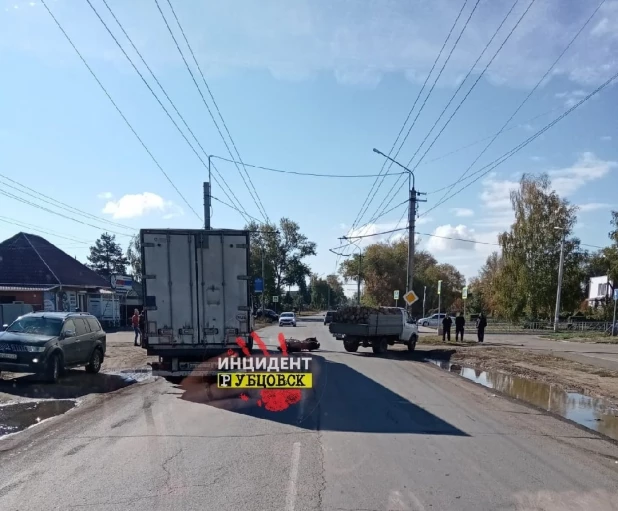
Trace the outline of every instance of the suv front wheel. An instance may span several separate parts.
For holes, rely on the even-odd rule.
[[[47,365],[45,369],[45,380],[51,383],[57,383],[59,379],[62,369],[62,359],[59,353],[53,353],[48,361]]]

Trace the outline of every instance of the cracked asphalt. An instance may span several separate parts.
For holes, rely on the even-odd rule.
[[[270,412],[237,399],[221,405],[206,402],[205,394],[160,380],[140,383],[109,394],[91,396],[70,412],[0,441],[0,510],[13,511],[65,509],[122,510],[145,507],[151,510],[419,510],[618,510],[618,447],[598,435],[433,367],[404,351],[394,351],[381,358],[362,348],[355,354],[346,353],[320,322],[303,321],[283,332],[297,338],[316,336],[321,343],[321,351],[314,353],[314,390],[305,394],[301,402],[282,412]],[[279,327],[269,327],[259,332],[268,346],[276,346]]]

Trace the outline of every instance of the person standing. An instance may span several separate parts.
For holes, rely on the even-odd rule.
[[[140,339],[140,345],[143,345],[143,336],[145,329],[145,315],[144,311],[141,311],[139,318]]]
[[[463,343],[464,338],[465,316],[464,318],[463,312],[460,312],[459,316],[457,316],[455,320],[456,336],[456,341],[460,340],[459,339],[459,336],[461,336],[461,340]]]
[[[448,314],[446,314],[442,322],[443,330],[443,340],[444,342],[447,338],[450,343],[451,336],[450,338],[451,327],[452,325],[452,320]]]
[[[481,312],[478,318],[476,323],[477,329],[478,342],[482,343],[484,340],[484,332],[487,325],[487,320],[483,312]]]
[[[138,309],[134,309],[134,313],[132,317],[132,324],[134,331],[135,334],[134,343],[135,346],[138,346],[138,339],[140,336],[140,329],[139,325],[140,321],[139,313]]]

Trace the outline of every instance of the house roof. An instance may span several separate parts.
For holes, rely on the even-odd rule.
[[[0,243],[0,286],[6,286],[25,287],[32,286],[47,288],[60,285],[65,286],[110,288],[110,283],[90,269],[43,238],[36,235],[21,232]]]

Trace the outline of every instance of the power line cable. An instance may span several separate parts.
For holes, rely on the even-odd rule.
[[[279,169],[257,165],[247,163],[243,163],[246,167],[258,169],[272,172],[297,175],[302,176],[333,178],[362,178],[379,177],[381,174],[359,174],[355,175],[349,174],[328,174],[296,171]],[[217,159],[232,163],[240,163],[230,159],[217,156]],[[390,176],[398,176],[404,174],[408,175],[405,171],[400,173],[390,174]]]
[[[161,8],[158,0],[154,0],[156,5],[183,61],[186,67],[211,118],[229,154],[231,158],[234,158],[230,148],[213,114],[211,109],[206,100],[191,69],[177,40],[168,22],[166,17]],[[267,222],[269,221],[267,216],[261,205],[261,201],[259,201],[259,197],[256,199],[243,174],[239,167],[237,165],[237,169],[244,183],[259,211]],[[184,34],[180,26],[181,32]],[[188,49],[192,52],[191,48]]]
[[[605,0],[602,0],[596,8],[562,51],[543,75],[503,125],[499,131],[494,135],[490,141],[474,160],[461,175],[458,181],[452,184],[443,195],[440,200],[444,199],[457,183],[467,175],[470,170],[485,153],[498,137],[505,129],[511,121],[521,109],[528,101],[533,94],[538,89],[560,60],[565,54],[597,13],[605,2]]]
[[[270,221],[258,193],[244,164],[234,140],[222,115],[218,105],[202,71],[201,67],[195,56],[194,52],[176,13],[170,0],[167,1],[189,51],[198,70],[205,86],[227,134],[238,158],[243,168],[251,186],[259,203],[259,210],[261,207],[261,212],[266,218],[267,222]]]
[[[450,29],[444,42],[438,54],[435,59],[431,68],[403,124],[388,154],[390,157],[395,148],[399,139],[405,128],[408,121],[411,116],[445,48],[469,0],[465,0],[454,22]],[[359,211],[352,225],[351,229],[355,228],[367,211],[384,181],[384,176],[374,192],[374,188],[379,178],[376,178],[366,197],[364,202]],[[403,141],[393,158],[396,158],[408,137],[418,118],[420,110],[416,116],[407,132]],[[393,163],[384,159],[379,175],[381,175],[388,163],[389,165],[385,173],[385,175],[389,173]],[[427,97],[431,94],[430,90]]]
[[[414,172],[454,117],[470,94],[474,89],[517,28],[536,0],[531,0],[528,6],[512,28],[502,43],[485,66],[472,85],[445,123],[434,139],[411,171]],[[407,165],[410,165],[441,119],[461,88],[491,44],[507,20],[517,4],[520,0],[515,0],[512,6],[477,59],[472,66],[458,88],[442,111],[433,125],[409,161]]]
[[[15,195],[3,190],[0,190],[0,194],[36,208],[78,223],[111,233],[116,234],[123,236],[132,237],[131,233],[129,234],[111,230],[104,227],[99,226],[88,223],[75,218],[52,210],[35,203],[29,201],[21,197]]]
[[[208,165],[199,154],[160,99],[149,84],[113,33],[92,4],[90,0],[86,0],[89,5],[97,17],[134,69],[153,96],[186,142],[205,168],[208,169]],[[176,106],[145,60],[120,22],[105,0],[103,2],[142,62],[153,78],[195,141],[206,157],[208,157],[208,155]],[[241,209],[242,205],[221,174],[215,169],[216,172],[227,187]],[[222,187],[223,191],[231,202],[234,202],[226,190]],[[215,182],[219,183],[214,176]],[[247,222],[247,217],[243,216]],[[244,212],[239,210],[242,214]]]
[[[477,0],[468,16],[468,17],[460,31],[458,36],[449,52],[449,53],[442,66],[420,108],[418,111],[413,123],[407,133],[394,157],[396,158],[406,141],[411,131],[411,129],[414,124],[423,110],[434,89],[459,42],[479,4],[481,0]],[[395,182],[381,203],[375,211],[374,215],[382,216],[383,212],[378,214],[378,212],[384,203],[401,180],[401,175]],[[371,219],[368,223],[374,222]],[[462,11],[465,6],[464,4]]]
[[[202,221],[203,220],[189,203],[156,159],[152,153],[135,130],[122,111],[115,102],[110,95],[99,79],[75,45],[62,26],[53,14],[47,5],[45,0],[41,0],[41,2],[54,21],[69,43],[73,48],[88,70],[106,95],[117,111],[156,165],[184,202],[195,215]]]
[[[424,216],[464,190],[510,158],[571,113],[585,102],[602,90],[618,78],[618,73],[616,73],[593,91],[582,99],[577,103],[533,135],[517,146],[472,174],[465,179],[469,179],[478,174],[478,176],[456,192],[447,197],[419,216]],[[460,179],[455,184],[455,185],[464,180]]]
[[[238,211],[242,214],[244,212],[242,212],[236,207],[227,203],[220,199],[216,197],[211,195],[211,199],[215,200],[228,207],[232,209],[234,209]],[[264,222],[260,220],[245,212],[244,214],[249,218],[256,221],[257,222],[263,224]]]
[[[19,221],[19,220],[8,217],[0,216],[0,222],[2,222],[19,227],[24,228],[43,233],[47,235],[56,237],[68,240],[76,243],[85,244],[89,244],[93,242],[78,239],[59,234],[54,231],[47,229],[43,229],[34,225]]]
[[[2,182],[4,186],[11,188],[25,195],[57,207],[61,205],[66,209],[70,210],[73,212],[110,225],[135,231],[138,229],[117,223],[84,211],[78,208],[76,208],[26,186],[0,173],[0,178],[4,179],[34,193],[27,193],[15,186]],[[40,197],[36,197],[33,194],[39,195]],[[43,199],[39,198],[44,197],[47,199]]]

